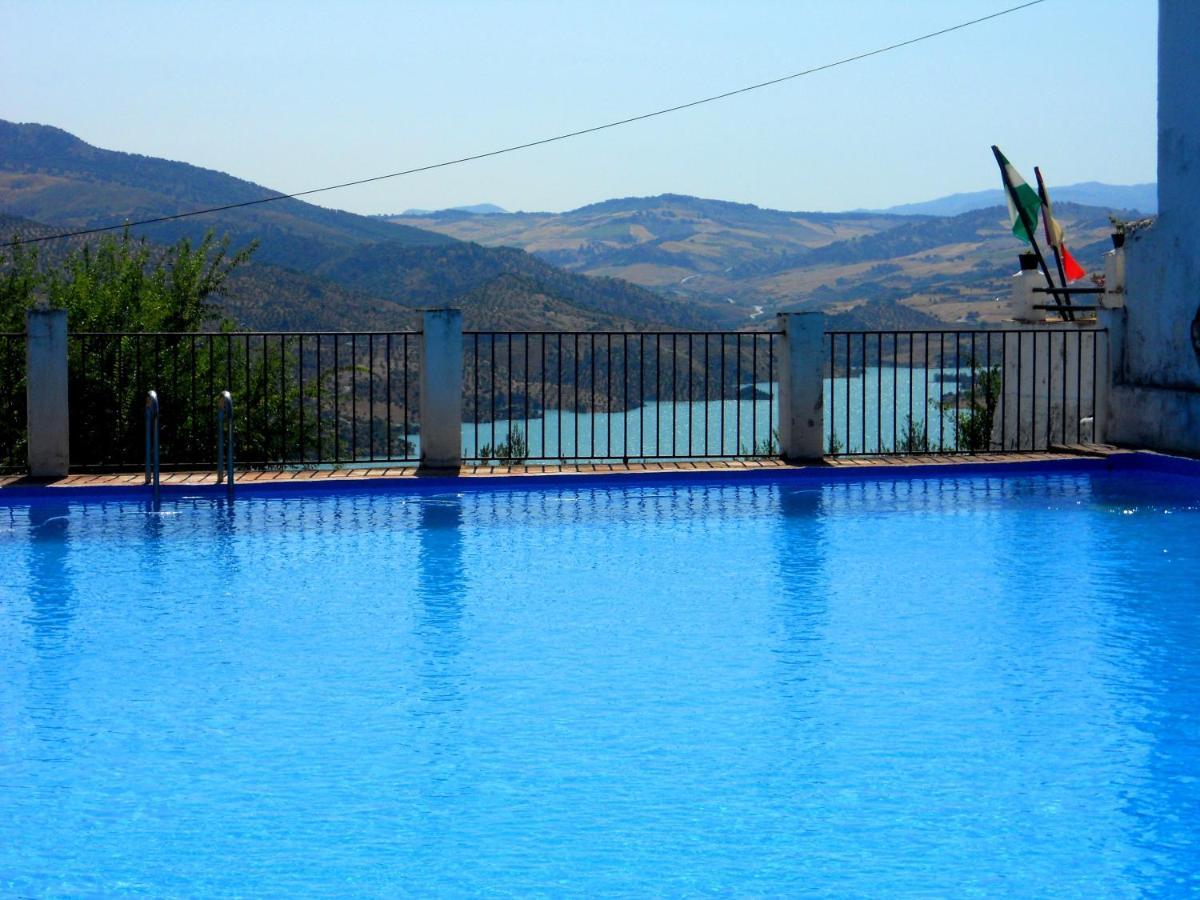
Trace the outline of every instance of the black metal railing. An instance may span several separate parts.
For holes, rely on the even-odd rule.
[[[161,456],[164,467],[209,467],[215,465],[215,401],[220,391],[230,390],[235,402],[238,465],[269,466],[415,462],[418,457],[417,363],[418,335],[407,332],[224,332],[220,333],[72,333],[68,342],[71,407],[71,466],[76,467],[132,468],[143,464],[142,410],[147,390],[156,390],[161,406]]]
[[[26,461],[26,386],[25,377],[26,355],[25,333],[0,333],[0,472],[18,471],[24,468]]]
[[[679,332],[657,333],[603,332],[466,332],[465,336],[463,459],[476,462],[606,460],[619,461],[676,458],[729,458],[777,455],[775,368],[778,334],[759,332]]]
[[[161,407],[161,457],[164,468],[215,466],[215,399],[225,389],[234,395],[239,465],[267,467],[416,462],[419,458],[419,333],[224,332],[220,333],[72,333],[68,342],[72,467],[134,469],[143,465],[145,392],[156,390]],[[765,332],[477,332],[465,333],[463,458],[479,463],[770,457],[779,454],[777,368],[781,334]],[[1059,444],[1093,442],[1108,358],[1107,331],[1086,326],[1058,328],[826,332],[824,368],[825,451],[832,455],[987,453],[1044,450]],[[25,460],[25,335],[0,332],[0,469],[21,469]]]
[[[1096,376],[1107,366],[1107,331],[1095,327],[1064,330],[1037,329],[851,332],[826,332],[825,449],[828,455],[991,453],[1045,450],[1056,445],[1095,442],[1099,381]]]

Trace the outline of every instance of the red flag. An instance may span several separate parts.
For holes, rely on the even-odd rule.
[[[1086,272],[1070,254],[1067,249],[1065,243],[1060,243],[1059,248],[1064,266],[1064,271],[1068,282],[1076,281],[1085,277]]]
[[[1046,239],[1048,244],[1057,251],[1061,258],[1066,281],[1071,282],[1084,278],[1087,273],[1070,254],[1067,249],[1062,228],[1053,215],[1050,199],[1038,172],[1042,209],[1042,217]]]

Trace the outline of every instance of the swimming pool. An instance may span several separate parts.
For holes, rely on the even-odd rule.
[[[321,493],[242,489],[236,501],[168,492],[157,512],[129,493],[0,493],[0,893],[286,894],[501,893],[693,893],[1184,895],[1200,889],[1200,478],[1143,464],[1111,469],[1099,464],[1027,470],[957,468],[930,475],[881,474],[430,484]]]

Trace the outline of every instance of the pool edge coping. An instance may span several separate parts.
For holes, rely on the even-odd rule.
[[[543,490],[559,488],[633,486],[648,484],[756,484],[801,481],[834,482],[1041,474],[1059,472],[1145,471],[1200,478],[1200,459],[1144,450],[1119,450],[1105,454],[1039,454],[1034,458],[1023,458],[923,463],[868,462],[834,465],[827,464],[775,465],[592,471],[552,471],[487,474],[432,473],[393,475],[365,475],[253,480],[236,483],[234,497],[320,496],[343,493],[423,493],[433,491]],[[53,497],[59,499],[151,500],[150,489],[142,483],[75,483],[19,481],[0,486],[0,507],[11,501]],[[227,487],[213,483],[162,483],[159,496],[164,499],[228,497]]]

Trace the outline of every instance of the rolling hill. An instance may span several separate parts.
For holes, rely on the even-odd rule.
[[[986,206],[946,215],[956,205],[985,203],[993,195],[983,192],[931,201],[920,216],[889,211],[793,212],[672,194],[607,200],[564,213],[505,212],[489,205],[393,217],[359,216],[289,199],[144,227],[138,232],[157,243],[199,237],[210,227],[239,243],[258,241],[254,262],[232,280],[225,308],[242,324],[262,328],[385,328],[411,321],[414,307],[474,303],[473,321],[481,328],[536,327],[529,311],[540,309],[550,318],[608,328],[762,328],[776,310],[822,309],[870,327],[916,327],[919,322],[999,319],[1020,244],[1010,235],[1003,206]],[[187,164],[95,148],[55,127],[0,122],[0,212],[57,227],[83,227],[275,196],[267,187]],[[1074,253],[1087,269],[1100,269],[1110,227],[1108,208],[1063,202],[1071,196],[1141,200],[1152,187],[1084,184],[1058,190],[1056,207]],[[1116,211],[1124,219],[1139,215],[1130,209]]]
[[[258,241],[253,263],[234,278],[225,304],[241,324],[262,328],[340,328],[388,327],[414,307],[448,305],[506,275],[514,276],[490,305],[487,327],[502,328],[526,317],[525,302],[538,303],[547,296],[577,309],[576,319],[609,323],[616,319],[641,326],[689,328],[731,325],[737,314],[720,304],[665,296],[619,280],[568,273],[518,250],[486,248],[435,232],[288,199],[134,229],[151,241],[165,244],[186,236],[195,241],[209,228],[232,237],[235,246]],[[182,163],[96,148],[57,128],[0,121],[0,213],[47,226],[81,228],[263,198],[278,192],[222,173]],[[10,222],[5,238],[15,229],[37,227]]]
[[[823,213],[789,212],[676,195],[605,201],[565,213],[515,213],[478,216],[457,210],[420,217],[400,217],[398,224],[426,229],[492,246],[515,246],[570,271],[616,277],[698,303],[724,303],[745,321],[757,322],[778,309],[817,308],[840,312],[873,301],[900,303],[943,320],[1000,318],[1004,310],[993,301],[1004,294],[1021,246],[1010,234],[1003,206],[971,210],[954,216],[904,216],[873,212]],[[1101,269],[1111,227],[1107,209],[1061,202],[1055,206],[1076,257],[1089,269]],[[1135,210],[1121,210],[1119,217],[1134,218]]]

